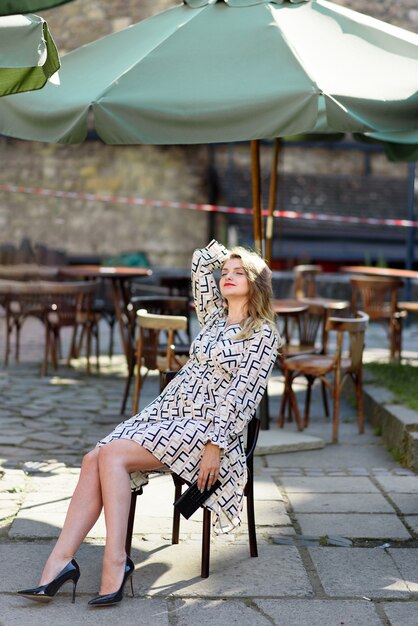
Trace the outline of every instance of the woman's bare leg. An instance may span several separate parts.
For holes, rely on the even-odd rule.
[[[86,536],[97,520],[102,510],[102,501],[98,462],[99,449],[95,448],[86,455],[83,460],[79,479],[68,509],[63,527],[58,539],[45,565],[40,581],[40,585],[49,583],[73,557]]]
[[[138,470],[155,470],[165,466],[148,451],[137,443],[128,439],[113,440],[101,448],[99,452],[99,471],[106,526],[106,542],[104,554],[100,595],[112,593],[118,590],[122,581],[126,559],[125,544],[131,496],[129,473]]]

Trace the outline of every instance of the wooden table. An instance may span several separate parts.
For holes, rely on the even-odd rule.
[[[288,323],[289,317],[298,320],[299,316],[308,310],[308,304],[295,299],[273,299],[273,309],[276,314],[284,319],[283,335],[286,343],[290,342]]]
[[[127,307],[129,303],[129,297],[126,285],[131,279],[152,275],[152,270],[145,268],[121,267],[104,267],[96,265],[80,265],[78,266],[66,266],[59,268],[59,275],[63,277],[81,278],[86,280],[91,279],[101,279],[110,281],[111,284],[116,316],[118,321],[124,353],[127,361],[129,357],[130,344],[128,335],[129,331],[123,319],[123,313],[127,318]]]
[[[363,266],[342,266],[339,271],[346,273],[358,274],[362,274],[374,276],[379,276],[389,278],[393,278],[418,279],[418,271],[414,270],[394,268],[387,268]]]

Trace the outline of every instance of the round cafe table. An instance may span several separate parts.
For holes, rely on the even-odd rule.
[[[116,317],[118,321],[124,353],[127,361],[129,357],[130,342],[128,335],[129,329],[125,323],[123,314],[125,314],[125,319],[128,319],[127,312],[127,307],[129,303],[129,296],[127,287],[127,283],[134,278],[149,276],[152,274],[152,270],[145,268],[123,267],[104,267],[96,265],[80,265],[76,266],[66,266],[59,268],[59,276],[64,277],[87,279],[100,279],[110,281],[114,304]]]
[[[288,323],[289,318],[296,319],[298,326],[299,324],[299,319],[302,314],[307,311],[309,305],[308,304],[295,299],[273,299],[273,309],[276,314],[284,319],[283,335],[286,344],[290,342]]]

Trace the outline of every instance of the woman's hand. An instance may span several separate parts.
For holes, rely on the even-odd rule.
[[[210,488],[215,483],[218,478],[219,474],[220,461],[221,449],[214,444],[209,442],[205,446],[200,465],[199,473],[197,481],[197,486],[201,492],[206,488]]]

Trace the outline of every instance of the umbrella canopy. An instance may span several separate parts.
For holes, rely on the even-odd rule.
[[[7,17],[0,17],[0,96],[5,96],[22,92],[41,89],[52,75],[59,69],[60,65],[58,53],[45,21],[41,17],[34,15],[12,15]]]
[[[291,135],[316,130],[321,105],[329,130],[392,133],[418,129],[418,36],[324,0],[267,1],[263,0],[187,0],[186,3],[69,53],[63,57],[59,85],[48,85],[42,92],[3,99],[0,104],[0,133],[20,138],[61,143],[76,143],[85,140],[88,128],[88,113],[92,110],[97,133],[108,144],[185,144],[235,141]]]
[[[0,5],[0,15],[24,14],[31,13],[52,8],[66,3],[73,0],[3,0]]]

